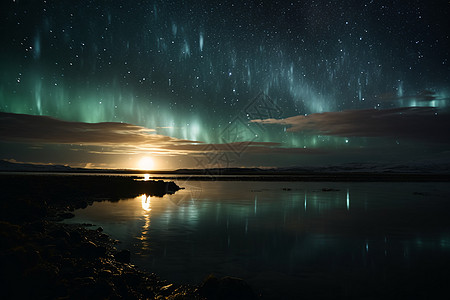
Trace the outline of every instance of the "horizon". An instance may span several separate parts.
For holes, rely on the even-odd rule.
[[[255,173],[249,173],[246,175],[256,175],[260,172],[272,172],[266,175],[277,175],[275,174],[285,175],[290,172],[294,175],[319,173],[326,174],[359,174],[363,173],[368,174],[417,174],[427,175],[450,174],[450,161],[442,162],[431,161],[425,162],[417,162],[414,164],[381,164],[373,162],[365,163],[350,163],[313,166],[309,165],[281,167],[261,167],[255,166],[251,167],[195,168],[163,169],[143,169],[137,168],[133,169],[121,168],[87,168],[56,164],[44,164],[20,162],[0,159],[0,172],[56,172],[87,172],[96,171],[100,173],[105,172],[114,174],[114,172],[136,174],[198,174],[202,172],[206,175],[238,175],[242,172],[257,172]],[[226,172],[216,174],[210,171]]]

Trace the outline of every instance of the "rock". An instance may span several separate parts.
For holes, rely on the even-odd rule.
[[[101,278],[109,278],[113,276],[113,274],[111,270],[105,269],[103,269],[98,272],[98,276]]]
[[[138,285],[141,281],[142,280],[141,276],[137,273],[135,272],[125,271],[124,273],[123,271],[121,278],[122,276],[123,281],[127,283],[130,286],[134,286]]]
[[[83,256],[91,258],[102,257],[106,255],[106,248],[103,246],[98,246],[94,243],[90,241],[89,241],[81,244],[81,252]]]
[[[102,234],[99,234],[98,238],[104,241],[107,240],[109,240],[109,236],[105,234],[101,233]]]
[[[7,222],[0,221],[0,250],[3,249],[8,249],[12,247],[14,247],[18,245],[23,244],[23,239],[25,239],[25,236],[22,231],[20,226],[11,224]]]
[[[57,254],[48,258],[48,261],[55,264],[60,264],[63,260],[64,259],[62,255],[61,254]]]
[[[160,288],[160,289],[159,293],[164,296],[168,296],[171,295],[175,288],[173,284],[170,284],[166,285]]]
[[[95,283],[95,279],[91,276],[87,276],[85,277],[76,277],[74,280],[75,284],[81,286],[93,285]]]
[[[103,232],[103,228],[101,227],[99,227],[95,230],[98,232]]]
[[[55,238],[59,238],[70,239],[70,236],[68,232],[63,229],[59,228],[54,230],[50,232],[49,231],[49,235]]]
[[[69,219],[74,217],[75,215],[73,213],[69,212],[65,212],[58,214],[58,218],[59,217],[63,219]]]
[[[114,285],[106,280],[104,279],[99,279],[94,285],[91,291],[91,295],[90,296],[94,299],[109,299],[110,295],[114,293]]]
[[[67,299],[68,297],[68,288],[64,283],[60,282],[53,286],[53,292],[54,298],[59,299]]]
[[[208,298],[211,297],[212,297],[216,294],[217,294],[219,287],[219,279],[217,278],[213,275],[209,275],[204,281],[201,287],[200,288],[200,293]]]
[[[25,277],[30,280],[29,281],[33,282],[37,285],[43,285],[44,283],[49,284],[52,280],[56,278],[59,272],[59,268],[51,264],[47,263],[42,263],[30,268],[24,273],[24,277]]]
[[[115,259],[120,262],[126,263],[130,263],[131,259],[131,253],[130,251],[126,249],[116,253],[114,256]]]
[[[107,253],[107,250],[105,246],[98,246],[97,249],[97,253],[99,257],[105,257]]]
[[[72,231],[69,233],[70,237],[70,241],[74,242],[75,243],[80,243],[82,240],[82,235],[77,231]]]
[[[83,209],[87,207],[88,206],[88,202],[86,201],[79,201],[76,205],[77,208],[79,208]]]
[[[46,224],[45,221],[39,220],[37,221],[25,224],[23,227],[27,232],[43,232],[45,228]]]
[[[204,282],[200,289],[200,294],[204,296],[208,299],[224,300],[239,299],[245,299],[249,300],[258,298],[251,288],[248,283],[243,280],[239,278],[229,276],[218,279],[214,276],[210,275]]]
[[[171,192],[175,192],[179,190],[180,188],[179,186],[175,184],[175,182],[170,181],[172,182],[167,182],[167,190]]]
[[[69,245],[66,239],[67,238],[55,238],[52,244],[56,247],[54,248],[58,250],[56,251],[65,252],[70,250],[70,249]]]
[[[65,258],[63,258],[60,263],[60,274],[64,276],[68,276],[72,277],[76,268],[76,264],[73,259]]]

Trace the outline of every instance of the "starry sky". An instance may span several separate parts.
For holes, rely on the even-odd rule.
[[[6,0],[1,2],[0,93],[0,158],[12,161],[112,168],[134,168],[143,156],[153,157],[157,169],[221,167],[275,167],[350,163],[435,161],[449,154],[450,147],[450,70],[449,66],[450,32],[446,25],[450,16],[449,1],[306,0],[302,1],[110,1],[105,0],[57,1]]]

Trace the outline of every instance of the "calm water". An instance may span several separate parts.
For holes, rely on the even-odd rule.
[[[187,189],[160,198],[143,196],[114,203],[108,202],[95,203],[86,209],[76,211],[76,217],[69,222],[92,223],[103,227],[106,233],[121,241],[117,248],[131,249],[133,262],[143,268],[175,283],[199,283],[210,273],[220,276],[230,275],[243,278],[267,298],[336,298],[392,297],[427,298],[432,292],[436,295],[447,286],[450,276],[450,188],[448,183],[373,183],[279,182],[194,182],[176,182]]]

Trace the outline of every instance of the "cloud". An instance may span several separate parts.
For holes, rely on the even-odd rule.
[[[73,151],[87,151],[93,154],[137,154],[142,152],[164,155],[177,155],[182,154],[203,155],[214,152],[228,152],[239,155],[245,152],[250,153],[272,154],[279,153],[292,153],[313,154],[324,153],[318,149],[290,148],[283,148],[281,144],[270,142],[247,141],[219,144],[207,144],[200,141],[187,140],[156,134],[155,130],[125,123],[116,123],[112,122],[98,123],[69,122],[45,116],[40,116],[0,112],[0,139],[5,142],[25,143],[37,146],[45,144],[60,144],[73,145]],[[80,144],[84,148],[79,148]]]
[[[195,142],[176,139],[161,135],[153,134],[154,130],[138,126],[125,123],[93,123],[71,122],[59,120],[51,117],[8,113],[0,112],[0,138],[7,141],[31,143],[43,143],[101,145],[130,144],[136,145]]]
[[[429,107],[402,107],[400,108],[387,109],[345,110],[347,111],[318,113],[309,115],[299,115],[284,119],[276,119],[252,120],[253,123],[284,125],[289,126],[288,131],[293,132],[303,132],[315,134],[328,135],[346,137],[388,137],[418,139],[446,143],[450,142],[450,136],[448,133],[450,129],[450,115],[446,113],[439,113],[435,108]]]

